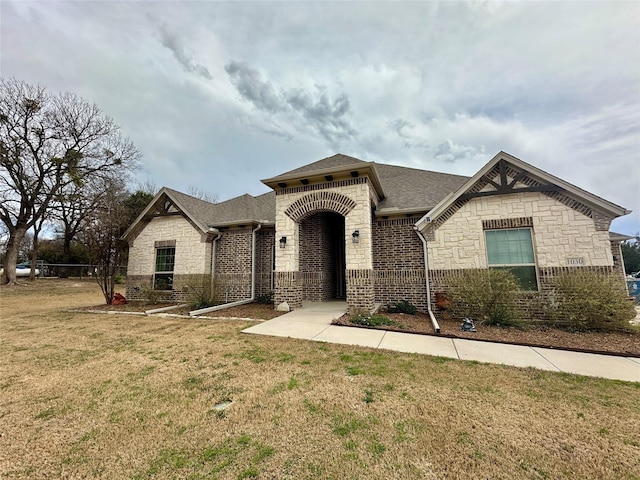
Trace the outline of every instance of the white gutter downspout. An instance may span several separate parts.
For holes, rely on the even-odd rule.
[[[212,241],[212,247],[211,270],[211,283],[210,288],[212,293],[213,291],[214,286],[215,264],[217,244],[217,241],[221,238],[222,234],[218,232],[218,234]]]
[[[207,313],[232,307],[247,304],[253,302],[255,298],[256,262],[256,232],[261,229],[262,225],[260,222],[256,228],[252,230],[252,261],[251,284],[251,298],[215,306],[192,311],[188,312],[190,316],[196,316]]]
[[[431,293],[429,277],[428,254],[427,243],[422,233],[417,226],[413,227],[420,239],[423,245],[423,250],[425,269],[425,276],[427,296],[427,310],[433,326],[437,334],[441,332],[440,327],[432,311],[431,304]]]

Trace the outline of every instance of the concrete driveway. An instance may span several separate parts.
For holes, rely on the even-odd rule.
[[[286,337],[348,345],[354,345],[410,353],[414,353],[522,367],[532,367],[545,370],[636,382],[640,382],[640,358],[575,352],[554,349],[505,344],[464,339],[454,339],[429,335],[423,335],[331,325],[331,321],[346,313],[346,302],[305,303],[302,308],[245,329],[245,333]]]

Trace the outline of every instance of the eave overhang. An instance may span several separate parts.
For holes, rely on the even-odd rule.
[[[183,215],[198,229],[204,234],[210,233],[211,226],[204,224],[196,219],[166,187],[163,187],[154,198],[138,216],[121,237],[122,241],[129,241],[136,236],[142,223],[156,217],[160,216],[158,210],[166,209],[167,201],[177,209],[179,214]],[[167,211],[167,215],[172,213]]]
[[[467,199],[503,193],[518,193],[530,191],[560,191],[578,200],[591,208],[610,215],[615,218],[629,214],[631,211],[584,190],[515,157],[505,152],[501,151],[463,185],[456,191],[446,197],[427,213],[416,223],[416,227],[422,231],[429,224],[435,221],[457,201]],[[489,173],[500,162],[505,162],[512,165],[521,172],[525,172],[528,177],[533,178],[541,182],[543,186],[524,188],[512,188],[496,192],[478,192],[470,193],[473,186]],[[514,180],[510,186],[512,187],[518,181]]]
[[[236,220],[221,222],[215,222],[212,226],[219,229],[222,228],[228,228],[235,227],[242,228],[248,226],[255,226],[259,225],[268,226],[274,226],[276,222],[272,221],[252,219],[239,219],[241,220]]]
[[[378,197],[381,200],[385,198],[385,194],[377,172],[375,166],[375,162],[360,162],[360,163],[338,167],[327,168],[323,169],[304,172],[299,172],[281,175],[261,180],[266,185],[276,191],[294,187],[301,187],[312,184],[327,183],[329,182],[364,176],[368,177],[371,182]]]

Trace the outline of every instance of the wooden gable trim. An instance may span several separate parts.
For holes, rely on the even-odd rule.
[[[548,182],[544,183],[533,180],[529,177],[529,172],[523,169],[518,170],[512,165],[501,159],[491,171],[483,176],[479,180],[470,191],[460,195],[459,200],[468,200],[476,198],[498,195],[513,194],[531,192],[564,192],[565,190],[559,186]],[[495,190],[483,190],[488,186],[492,186]],[[517,187],[519,183],[527,186]]]

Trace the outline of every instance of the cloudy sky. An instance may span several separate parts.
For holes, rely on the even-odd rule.
[[[501,149],[635,213],[614,222],[612,229],[628,235],[640,231],[640,2],[408,2],[171,2],[167,1],[17,2],[1,0],[1,75],[47,86],[51,92],[69,91],[97,104],[118,123],[145,156],[137,180],[184,191],[195,188],[217,194],[221,201],[245,193],[256,195],[268,190],[258,181],[339,152],[367,160],[472,176]]]

